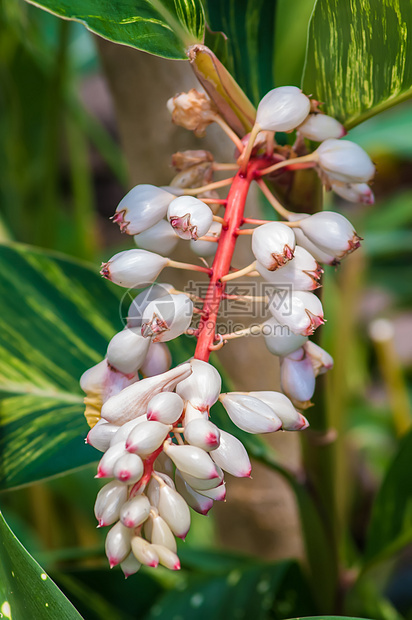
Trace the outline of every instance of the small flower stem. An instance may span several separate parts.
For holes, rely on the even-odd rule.
[[[224,340],[230,340],[250,335],[258,335],[262,333],[262,328],[263,330],[264,323],[261,324],[252,326],[248,328],[246,328],[237,332],[232,332],[224,336]]]
[[[174,268],[190,270],[195,271],[206,273],[209,275],[211,274],[211,269],[209,268],[196,265],[189,263],[180,262],[169,259],[167,266],[170,267]]]
[[[216,242],[218,242],[219,238],[220,237],[214,237],[205,235],[207,236],[198,237],[198,241]],[[216,221],[215,219],[214,221]]]
[[[276,198],[272,193],[262,178],[256,181],[258,185],[264,195],[273,207],[279,214],[282,217],[288,220],[291,212],[286,209]]]
[[[241,153],[244,149],[244,146],[242,142],[235,132],[228,126],[221,116],[215,114],[214,120],[221,128],[232,141],[236,146]]]
[[[239,158],[237,163],[240,165],[242,174],[245,174],[252,152],[255,141],[258,134],[260,133],[261,129],[259,125],[255,123],[249,135],[248,143],[247,144],[246,149],[243,150],[242,154]]]
[[[241,229],[237,231],[237,235],[252,235],[255,230],[255,228],[251,228],[249,229]]]
[[[226,171],[226,170],[230,171],[234,170],[238,170],[239,166],[235,163],[220,163],[214,162],[212,165],[213,170],[216,171]]]
[[[225,219],[219,216],[214,215],[213,217],[213,221],[217,222],[223,224],[221,225],[225,224]]]
[[[206,203],[207,204],[218,204],[224,206],[226,205],[226,199],[214,199],[202,198],[202,201]]]
[[[316,166],[317,161],[313,152],[309,154],[301,157],[284,160],[258,172],[260,176],[264,176],[271,173],[276,171],[282,168],[291,166],[295,169],[308,168]]]
[[[226,179],[195,188],[188,188],[183,190],[184,195],[190,195],[194,196],[202,193],[221,188],[231,184],[233,181],[234,177],[231,177]]]
[[[255,261],[244,268],[225,275],[221,277],[221,282],[226,282],[243,276],[248,274],[253,271],[255,271],[256,265],[256,261]]]
[[[244,218],[243,221],[243,223],[250,224],[261,225],[274,222],[272,221],[274,220],[266,220],[251,218]]]

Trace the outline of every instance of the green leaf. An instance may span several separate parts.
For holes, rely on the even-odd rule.
[[[324,110],[344,123],[348,129],[370,117],[412,96],[412,5],[410,0],[352,0],[346,3],[339,0],[317,0],[310,24],[306,61],[303,82],[303,90],[325,103]]]
[[[398,452],[388,470],[374,503],[367,538],[365,557],[365,568],[374,563],[386,559],[406,545],[412,542],[412,479],[410,475],[410,457],[412,449],[412,431],[402,441]]]
[[[98,2],[94,0],[37,0],[32,3],[61,17],[83,23],[91,31],[114,42],[130,46],[168,59],[186,59],[186,48],[196,43],[202,43],[204,34],[204,17],[202,5],[200,0],[118,0],[113,1],[105,0]]]
[[[100,454],[82,441],[89,429],[84,418],[83,394],[78,384],[81,374],[104,357],[108,342],[116,331],[122,330],[120,297],[125,291],[106,282],[98,274],[98,269],[60,255],[20,245],[0,247],[0,488],[10,488],[64,472],[98,460]],[[193,341],[189,339],[178,339],[171,343],[170,349],[177,362],[187,358],[193,354]]]
[[[7,525],[0,512],[0,617],[10,620],[20,620],[24,618],[30,618],[30,620],[43,620],[47,617],[52,618],[58,618],[62,620],[81,620],[81,616],[55,584],[24,548]]]

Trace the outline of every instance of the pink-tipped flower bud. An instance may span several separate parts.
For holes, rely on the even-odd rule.
[[[331,189],[337,194],[344,199],[351,202],[364,204],[373,205],[375,201],[374,194],[371,188],[365,183],[342,183],[335,181],[331,181]]]
[[[177,422],[181,416],[183,411],[184,403],[180,396],[174,392],[162,392],[151,399],[148,404],[147,415],[147,419],[150,421],[157,421],[166,424],[173,424]]]
[[[196,491],[184,480],[180,471],[176,470],[175,478],[177,490],[182,496],[191,508],[200,514],[205,515],[208,513],[213,506],[213,500],[202,495]]]
[[[100,273],[103,277],[120,286],[128,288],[139,288],[147,285],[153,282],[162,270],[168,264],[168,259],[157,254],[138,249],[133,249],[120,252],[113,256],[107,263],[103,263]]]
[[[170,369],[172,361],[170,352],[166,344],[162,343],[155,343],[151,342],[146,358],[140,370],[144,377],[152,377],[163,373]]]
[[[193,373],[189,377],[177,385],[176,391],[185,401],[189,401],[192,406],[202,411],[208,410],[217,400],[219,396],[221,388],[221,378],[219,373],[214,366],[207,362],[201,360],[193,359],[189,362]]]
[[[160,564],[171,570],[180,570],[181,564],[180,566],[180,561],[178,557],[174,552],[162,545],[152,544],[152,547],[158,555]]]
[[[110,525],[117,521],[119,519],[121,507],[127,501],[127,487],[117,481],[111,481],[100,489],[95,502],[94,511],[95,515],[100,527]]]
[[[220,430],[220,447],[211,452],[211,456],[215,463],[225,471],[236,477],[250,477],[251,469],[250,461],[246,450],[241,442],[237,438],[223,430]]]
[[[293,287],[296,290],[314,290],[320,287],[319,280],[323,270],[312,255],[302,247],[296,246],[294,252],[294,257],[284,266],[279,268],[275,271],[269,271],[258,261],[255,268],[266,281],[272,283],[275,288],[281,289]]]
[[[125,560],[129,554],[131,549],[131,539],[132,531],[123,526],[122,522],[117,522],[109,531],[106,538],[105,548],[111,569]]]
[[[257,398],[244,394],[232,392],[220,395],[220,400],[225,408],[232,422],[242,430],[253,434],[274,432],[280,429],[282,425],[281,421],[271,408]]]
[[[121,482],[131,484],[135,483],[142,477],[144,469],[143,463],[141,458],[135,454],[126,453],[117,460],[114,466],[113,471],[114,476]]]
[[[153,226],[165,217],[168,206],[174,198],[172,194],[152,185],[144,184],[136,186],[128,192],[118,205],[113,221],[119,224],[121,231],[131,235],[135,235],[142,232]]]
[[[183,294],[172,294],[164,296],[149,303],[143,313],[141,331],[142,335],[146,338],[150,338],[154,342],[163,342],[171,340],[179,336],[185,332],[191,323],[193,314],[193,304],[189,297]]]
[[[323,211],[305,218],[300,222],[299,227],[308,239],[326,253],[332,255],[338,260],[360,247],[360,242],[361,238],[357,235],[351,223],[343,216],[337,213],[329,211]]]
[[[308,337],[293,333],[289,327],[282,325],[273,317],[264,322],[263,334],[267,348],[274,356],[285,356],[302,347],[307,340]]]
[[[257,227],[252,234],[252,251],[256,259],[264,267],[270,271],[274,271],[283,266],[293,258],[296,242],[293,230],[281,222],[273,222]]]
[[[164,519],[158,514],[154,514],[150,516],[151,525],[150,530],[150,540],[152,544],[159,545],[165,547],[175,553],[177,549],[176,540],[171,530]]]
[[[282,390],[292,401],[299,408],[304,409],[310,406],[310,400],[314,394],[315,386],[315,375],[311,361],[304,354],[304,350],[302,349],[293,353],[289,356],[281,359],[280,377]]]
[[[131,540],[131,545],[132,551],[135,557],[141,564],[152,567],[157,567],[159,563],[159,556],[154,546],[139,536],[134,536]]]
[[[343,125],[333,117],[321,113],[317,114],[310,114],[298,129],[299,133],[304,137],[317,142],[322,142],[328,139],[337,139],[341,138],[347,134],[347,132]]]
[[[130,452],[143,456],[149,455],[161,446],[161,445],[169,433],[173,429],[172,425],[166,425],[159,422],[151,421],[147,421],[135,427],[129,435],[126,441],[126,449]]]
[[[194,445],[208,452],[217,448],[220,443],[220,432],[217,426],[208,420],[198,419],[190,422],[189,424],[185,425],[184,434],[185,439],[189,444]]]
[[[163,256],[169,256],[176,247],[179,240],[179,237],[167,221],[162,219],[158,223],[144,231],[134,237],[134,241],[139,248],[149,251],[155,251]]]
[[[322,305],[319,299],[313,293],[304,291],[295,291],[281,297],[275,295],[272,299],[269,305],[270,312],[279,323],[290,328],[292,332],[305,336],[311,335],[319,325],[324,324],[323,311]]]
[[[163,480],[163,482],[171,488],[174,489],[175,487],[173,480],[169,476],[158,471],[154,471],[156,477],[152,477],[147,487],[147,495],[149,499],[152,506],[157,507],[159,502],[160,496],[160,484],[159,479]]]
[[[190,246],[191,250],[197,255],[205,258],[213,256],[216,252],[217,247],[218,243],[213,241],[199,240],[190,240]],[[222,223],[213,221],[209,229],[206,234],[206,236],[218,239],[221,233],[222,227]]]
[[[122,456],[127,453],[124,442],[119,442],[109,447],[107,451],[104,454],[99,463],[97,471],[97,478],[105,478],[114,476],[114,467],[118,459]]]
[[[164,447],[165,452],[172,460],[178,469],[187,474],[200,478],[207,478],[211,479],[220,477],[215,465],[208,454],[203,450],[195,446],[183,445],[176,445],[165,442]]]
[[[153,396],[163,391],[173,391],[178,383],[188,377],[191,373],[191,367],[189,363],[186,363],[159,375],[144,379],[126,388],[116,395],[112,397],[104,403],[101,414],[103,418],[113,423],[120,425],[146,413],[148,403]]]
[[[282,422],[282,429],[289,431],[302,430],[308,427],[308,422],[295,408],[287,396],[281,393],[272,391],[260,391],[256,392],[250,392],[250,395],[260,399],[261,400],[274,410]]]
[[[263,97],[258,106],[256,119],[256,123],[264,130],[279,132],[279,131],[286,132],[291,131],[300,125],[308,115],[310,110],[310,100],[299,88],[292,86],[285,86],[276,88],[270,91]]]
[[[110,444],[111,446],[117,443],[121,442],[125,445],[127,439],[130,433],[134,427],[143,422],[147,422],[147,418],[146,415],[142,415],[137,418],[129,421],[119,427],[119,426],[115,427],[118,429],[112,438]]]
[[[347,140],[328,139],[323,142],[314,153],[321,171],[325,173],[328,178],[345,183],[366,183],[371,180],[375,173],[375,168],[368,154],[357,144]]]
[[[180,238],[184,239],[197,239],[207,233],[213,221],[213,212],[207,204],[196,198],[191,196],[181,196],[173,200],[170,204],[167,212],[167,216],[170,224]]]
[[[333,368],[334,362],[332,356],[312,341],[307,341],[303,346],[306,355],[310,360],[316,377],[327,372],[329,370]]]
[[[208,408],[200,410],[192,405],[189,401],[186,401],[183,422],[183,426],[187,426],[191,421],[201,419],[208,420],[209,416]]]
[[[205,496],[215,501],[224,501],[226,497],[226,484],[223,482],[222,484],[215,488],[206,490],[199,491],[199,493],[203,494]]]
[[[89,432],[87,436],[86,442],[101,452],[105,452],[108,448],[110,444],[111,440],[120,427],[109,423],[101,419],[97,423]]]
[[[159,502],[157,507],[160,515],[165,521],[175,536],[184,539],[186,536],[190,528],[191,517],[189,508],[186,502],[178,492],[165,484],[161,484],[159,491]]]
[[[120,520],[125,527],[134,528],[144,523],[149,516],[151,508],[149,499],[144,495],[140,495],[130,499],[121,507],[120,514]]]
[[[107,359],[109,364],[124,374],[135,373],[142,365],[149,349],[150,341],[142,336],[139,328],[130,329],[126,328],[114,336],[109,343],[107,351]]]
[[[121,569],[123,572],[126,580],[130,576],[137,573],[141,569],[141,564],[134,556],[132,552],[130,552],[126,559],[120,564]]]

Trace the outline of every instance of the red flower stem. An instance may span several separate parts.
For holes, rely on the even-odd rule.
[[[146,458],[144,460],[144,472],[142,476],[139,481],[135,483],[130,492],[130,499],[136,495],[140,488],[145,487],[150,480],[151,476],[152,476],[154,463],[156,459],[163,450],[163,445],[156,450]]]
[[[226,284],[220,279],[229,273],[230,268],[240,225],[242,224],[245,204],[250,186],[256,175],[258,170],[267,166],[267,159],[252,159],[248,164],[245,175],[240,170],[234,178],[227,197],[227,204],[225,214],[225,225],[222,229],[212,267],[212,271],[203,309],[203,315],[199,325],[198,341],[194,357],[199,360],[208,361],[215,339],[216,323],[220,305],[225,289]]]

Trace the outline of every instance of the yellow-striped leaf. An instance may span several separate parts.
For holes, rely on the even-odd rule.
[[[130,46],[163,57],[173,59],[185,59],[187,46],[203,42],[204,32],[204,15],[201,0],[52,0],[33,0],[32,3],[61,17],[83,23],[91,31],[114,42]]]
[[[412,96],[412,2],[408,0],[317,0],[310,24],[306,62],[303,80],[303,90],[325,103],[324,111],[344,122],[349,129],[370,117]]]

